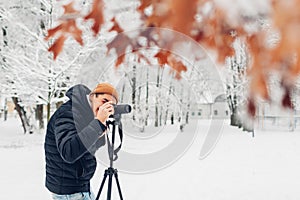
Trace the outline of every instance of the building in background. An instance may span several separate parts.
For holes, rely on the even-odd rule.
[[[227,101],[226,95],[224,94],[220,94],[215,98],[213,102],[204,103],[200,103],[191,106],[191,118],[200,118],[206,119],[210,118],[219,119],[228,119],[230,115],[230,112],[229,107]]]

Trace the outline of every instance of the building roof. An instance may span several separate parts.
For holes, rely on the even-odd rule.
[[[218,102],[226,102],[227,100],[226,94],[221,94],[217,96],[214,101],[215,103]]]

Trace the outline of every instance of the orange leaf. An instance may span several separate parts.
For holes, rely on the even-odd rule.
[[[69,33],[70,33],[77,42],[81,45],[83,45],[82,34],[82,30],[77,27],[75,20],[70,20],[66,26],[66,31],[64,32]]]
[[[59,35],[58,38],[48,50],[54,53],[54,59],[61,53],[65,41],[68,35],[70,35],[81,45],[83,45],[82,34],[82,30],[77,27],[76,22],[76,17],[72,16],[74,17],[65,17],[67,18],[62,17],[62,21],[59,25],[54,28],[48,30],[48,35],[44,38],[47,40],[56,36],[57,35]],[[73,2],[70,3],[64,6],[65,12],[64,10],[64,15],[66,16],[70,14],[74,14],[79,13],[73,7]]]
[[[123,55],[119,55],[115,64],[116,68],[117,67],[124,62],[125,56],[125,54],[121,54]]]
[[[128,46],[132,46],[132,44],[131,40],[128,36],[123,33],[119,33],[111,42],[107,44],[107,48],[108,48],[107,52],[108,54],[110,50],[114,48],[116,51],[116,53],[118,57],[117,63],[116,61],[115,65],[116,67],[121,64],[124,60],[124,55],[125,57],[126,50]]]
[[[74,37],[75,40],[81,45],[83,45],[82,34],[82,30],[80,30],[77,26],[75,22],[75,20],[68,20],[61,23],[61,24],[54,28],[49,30],[48,32],[48,36],[45,39],[47,40],[53,37],[57,34],[60,34],[59,39],[60,41],[57,41],[53,44],[57,44],[62,45],[60,48],[55,48],[51,50],[49,48],[48,50],[53,52],[56,55],[53,57],[56,57],[61,51],[63,47],[64,42],[61,41],[64,41],[65,41],[67,35],[69,34]],[[63,38],[65,39],[62,39]],[[59,49],[59,52],[58,50]]]
[[[63,29],[63,24],[61,24],[59,25],[54,28],[48,30],[48,34],[45,38],[45,40],[49,40],[50,38],[56,36],[54,35]]]
[[[87,20],[90,19],[94,20],[94,25],[93,23],[92,29],[94,33],[94,35],[98,34],[101,26],[104,22],[103,9],[103,4],[102,0],[94,0],[92,9],[90,13],[83,19]]]
[[[197,12],[197,8],[198,0],[184,0],[186,1],[178,0],[151,1],[144,0],[141,5],[138,9],[142,10],[151,5],[153,6],[153,12],[149,17],[145,16],[146,17],[145,21],[147,27],[155,27],[170,28],[174,30],[185,34],[191,36],[191,32],[195,20],[195,16]]]
[[[146,38],[147,40],[147,46],[150,47],[152,41],[155,45],[158,45],[157,39],[156,39],[152,36],[156,34],[154,33],[157,33],[158,30],[157,29],[152,27],[149,27],[140,32],[139,36],[142,37]]]
[[[182,33],[190,36],[192,27],[195,20],[195,16],[197,12],[197,8],[198,0],[172,0],[169,5],[170,5],[170,12],[172,17],[171,17],[167,19],[169,26],[173,29]]]
[[[73,8],[74,2],[73,0],[71,3],[70,1],[70,3],[63,6],[64,10],[64,14],[71,14],[78,13],[78,11]]]
[[[162,50],[160,50],[154,57],[158,59],[158,63],[162,66],[165,64],[168,64],[168,57],[172,54],[168,51]]]
[[[173,70],[175,71],[175,78],[177,79],[181,79],[181,74],[184,70],[184,72],[187,71],[187,67],[180,61],[178,61],[174,58],[170,58],[172,59],[169,59],[169,63],[168,63],[169,65],[172,69]]]
[[[119,25],[115,18],[115,17],[110,21],[112,21],[114,25],[113,26],[109,31],[110,32],[115,31],[119,33],[124,32],[124,31]]]
[[[152,1],[153,0],[140,0],[141,4],[137,9],[138,11],[142,11],[142,13],[145,9],[146,8],[151,5]]]
[[[297,76],[298,75],[300,74],[300,52],[298,52],[297,55],[297,61],[293,66],[291,70],[291,72],[292,74]]]
[[[59,54],[60,54],[63,48],[64,43],[66,39],[67,38],[63,35],[61,35],[53,44],[48,50],[48,51],[53,52],[54,56],[54,61],[58,55]]]

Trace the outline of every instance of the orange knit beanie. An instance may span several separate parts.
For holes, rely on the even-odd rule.
[[[107,83],[101,83],[97,85],[91,93],[92,94],[109,94],[113,96],[116,100],[118,103],[118,95],[117,91],[111,84]]]

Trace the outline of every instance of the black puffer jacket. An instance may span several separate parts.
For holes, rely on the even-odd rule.
[[[70,99],[60,107],[52,116],[48,124],[44,147],[45,148],[46,166],[46,187],[52,192],[58,194],[70,194],[80,192],[90,192],[90,180],[94,174],[96,167],[96,161],[94,154],[97,149],[105,144],[105,137],[100,137],[105,130],[105,126],[96,119],[95,119],[86,95],[90,93],[89,89],[83,85],[76,85],[68,90],[66,94]]]

